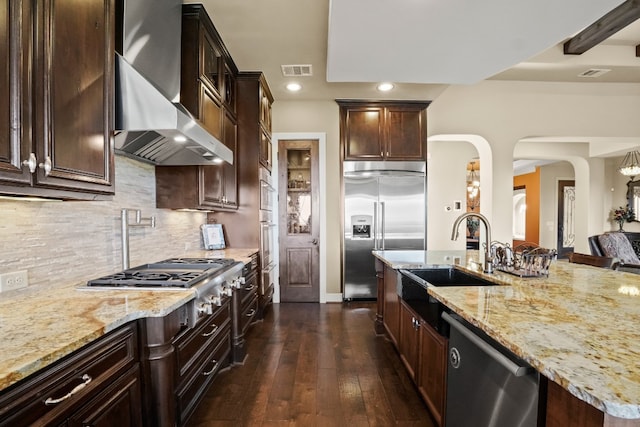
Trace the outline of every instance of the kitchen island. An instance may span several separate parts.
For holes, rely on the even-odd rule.
[[[103,359],[108,361],[111,354],[117,355],[124,364],[136,363],[139,352],[144,370],[146,356],[143,347],[153,331],[152,327],[145,332],[143,327],[135,327],[136,321],[160,325],[166,335],[181,322],[179,309],[195,298],[195,291],[188,288],[168,288],[154,290],[87,288],[85,283],[65,283],[64,278],[60,278],[60,284],[52,287],[36,286],[4,293],[0,299],[0,393],[11,393],[41,375],[44,370],[60,362],[74,360],[77,352],[87,352],[88,348],[102,349],[94,344],[107,337],[116,336],[113,342],[106,341],[112,349],[105,353]],[[197,251],[182,256],[197,258],[232,258],[247,264],[257,249],[228,249],[217,251]],[[78,390],[94,387],[89,377]],[[169,349],[157,347],[168,355]],[[155,347],[151,346],[147,351],[156,351]],[[0,411],[0,416],[6,408],[2,407]],[[70,397],[63,396],[62,402]]]
[[[548,277],[522,278],[502,272],[483,274],[476,251],[377,251],[373,255],[391,269],[420,268],[449,265],[504,286],[442,287],[429,287],[427,292],[471,324],[479,328],[499,343],[530,364],[549,380],[549,394],[553,393],[556,385],[602,413],[602,425],[640,426],[640,304],[640,276],[561,261],[553,261]]]

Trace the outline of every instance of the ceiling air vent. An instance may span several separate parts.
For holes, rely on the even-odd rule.
[[[593,78],[599,77],[608,72],[612,70],[608,69],[601,69],[593,68],[585,71],[579,74],[578,73],[578,77]]]
[[[312,65],[281,65],[283,75],[286,77],[312,76]]]

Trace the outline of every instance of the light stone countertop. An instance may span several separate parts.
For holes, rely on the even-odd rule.
[[[163,317],[196,297],[192,289],[160,290],[156,291],[140,290],[120,290],[88,289],[82,283],[63,283],[54,287],[35,286],[0,294],[0,390],[9,386],[45,367],[122,325],[133,320],[148,317]],[[259,249],[227,249],[214,251],[207,250],[197,251],[182,257],[230,258],[247,263],[251,254]]]
[[[503,286],[431,287],[427,292],[536,368],[542,375],[555,382],[577,397],[611,416],[630,419],[640,419],[640,275],[569,263],[565,261],[553,261],[548,277],[523,279],[503,272],[483,274],[477,262],[478,251],[378,251],[373,254],[392,268],[417,268],[442,264],[454,264],[454,258],[460,269],[491,280]]]

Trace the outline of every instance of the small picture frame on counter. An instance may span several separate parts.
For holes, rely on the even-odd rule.
[[[222,224],[204,224],[201,226],[203,239],[205,249],[212,250],[222,249],[226,248]]]

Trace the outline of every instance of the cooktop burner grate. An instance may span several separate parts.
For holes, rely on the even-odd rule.
[[[235,263],[234,259],[218,258],[173,258],[156,263],[146,264],[87,282],[87,286],[130,287],[148,288],[159,287],[181,287],[185,288],[193,286],[206,279],[222,273]]]

